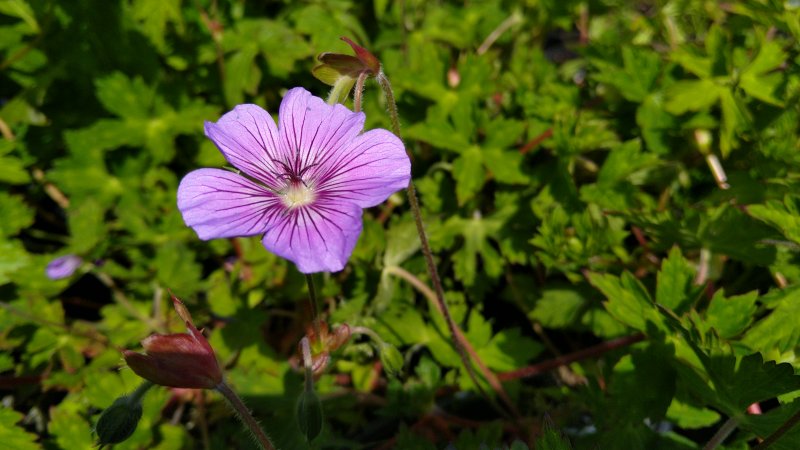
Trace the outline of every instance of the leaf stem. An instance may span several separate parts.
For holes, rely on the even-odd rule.
[[[249,410],[235,392],[223,381],[214,388],[223,395],[240,420],[248,429],[259,446],[263,450],[274,450],[274,447],[264,431],[252,415]]]

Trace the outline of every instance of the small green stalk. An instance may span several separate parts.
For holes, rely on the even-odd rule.
[[[319,315],[320,313],[313,276],[312,274],[307,274],[305,275],[308,287],[310,303],[312,311],[312,321],[313,327],[315,334],[316,339],[320,342],[322,338],[321,333],[321,328]]]

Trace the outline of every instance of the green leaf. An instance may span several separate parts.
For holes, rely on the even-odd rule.
[[[6,193],[0,192],[0,217],[4,218],[0,223],[0,237],[5,237],[15,235],[21,230],[26,228],[32,224],[34,220],[34,211],[24,203],[20,197],[10,195]]]
[[[728,416],[742,417],[746,408],[753,403],[767,400],[780,395],[800,390],[800,376],[795,374],[791,365],[786,363],[778,364],[773,361],[764,362],[762,355],[757,353],[739,359],[733,356],[721,356],[701,357],[706,368],[716,396],[714,403],[716,407],[721,408]]]
[[[676,127],[676,118],[665,110],[664,105],[664,99],[662,94],[658,93],[646,97],[637,110],[636,115],[636,123],[642,130],[642,136],[649,150],[661,155],[668,154],[671,150],[668,145],[667,137],[668,133]]]
[[[116,72],[104,78],[97,79],[95,83],[97,98],[109,112],[124,118],[145,118],[149,116],[153,103],[155,94],[153,90],[148,87],[140,77],[131,79],[122,73]]]
[[[659,54],[651,50],[643,48],[630,46],[623,46],[622,55],[623,66],[613,65],[600,58],[592,62],[600,68],[600,73],[594,77],[599,81],[611,85],[619,91],[622,96],[631,101],[641,103],[651,91],[661,68]]]
[[[787,195],[782,202],[773,200],[761,205],[751,205],[747,207],[747,212],[752,216],[778,229],[788,238],[796,243],[800,244],[800,197]]]
[[[543,345],[521,334],[521,332],[518,328],[504,329],[493,336],[488,342],[483,344],[475,343],[477,349],[477,353],[488,367],[494,370],[501,371],[509,371],[522,367],[530,362],[534,358],[538,356],[544,349]]]
[[[724,290],[720,289],[714,295],[706,312],[707,325],[717,330],[721,338],[729,339],[738,335],[744,331],[752,321],[757,309],[755,305],[758,295],[758,291],[753,291],[749,293],[737,296],[726,298],[724,294]]]
[[[542,435],[536,439],[534,447],[537,450],[571,450],[572,448],[567,438],[551,426],[546,426]],[[514,441],[510,450],[528,450],[528,447],[520,441]]]
[[[405,129],[404,132],[409,138],[419,140],[430,144],[438,148],[449,150],[460,153],[471,147],[465,137],[457,133],[449,123],[438,121],[433,122],[429,121],[423,122],[419,122]]]
[[[22,428],[15,425],[24,418],[24,415],[4,406],[0,408],[0,441],[5,448],[17,450],[33,450],[42,448],[40,444],[36,443],[37,436],[26,431]]]
[[[599,172],[597,182],[603,185],[611,185],[624,180],[633,173],[644,168],[657,164],[658,160],[656,156],[652,154],[642,152],[641,147],[641,142],[637,139],[625,142],[614,147],[610,152]]]
[[[628,272],[624,272],[621,277],[608,274],[589,273],[589,282],[604,294],[608,300],[604,305],[607,311],[619,321],[639,331],[647,331],[649,322],[660,325],[662,322],[649,295],[642,284],[632,275]]]
[[[71,243],[70,247],[73,252],[79,254],[84,254],[88,253],[97,245],[107,239],[105,212],[103,208],[95,201],[90,199],[75,206],[70,208],[69,217],[70,238]]]
[[[9,156],[8,153],[12,152],[16,146],[14,141],[4,140],[0,142],[0,183],[6,183],[14,185],[24,184],[30,181],[30,176],[25,168],[26,164],[21,160],[13,156]]]
[[[736,98],[730,90],[726,89],[720,89],[720,96],[723,121],[720,138],[720,149],[723,157],[727,157],[730,153],[732,149],[738,146],[737,133],[750,122],[749,114],[744,104],[740,99]]]
[[[770,355],[776,352],[783,353],[795,349],[800,343],[800,328],[797,324],[800,313],[800,290],[793,289],[776,291],[777,299],[773,299],[774,309],[771,313],[754,324],[742,339],[742,343],[753,349]],[[746,319],[742,315],[738,318],[740,323]],[[752,316],[748,317],[752,321]],[[744,302],[741,298],[739,301]]]
[[[225,62],[225,70],[226,74],[231,74],[226,76],[223,87],[226,101],[230,105],[242,103],[244,99],[243,93],[255,94],[261,79],[261,71],[255,63],[255,59],[259,52],[259,50],[255,43],[251,43],[241,47],[235,54],[227,58]]]
[[[700,80],[689,80],[679,81],[672,85],[667,92],[667,100],[665,104],[665,108],[668,112],[678,115],[691,111],[699,111],[704,110],[717,102],[722,92],[729,92],[719,87],[712,81],[708,79],[702,79]]]
[[[386,246],[383,261],[384,267],[399,266],[420,249],[421,245],[416,225],[412,220],[406,219],[393,224],[386,234]]]
[[[163,286],[169,286],[175,293],[178,297],[185,297],[192,294],[202,287],[200,283],[202,268],[197,262],[193,252],[183,245],[176,242],[171,242],[157,248],[154,264],[156,271],[156,277]]]
[[[481,150],[477,147],[471,146],[463,151],[460,157],[453,162],[453,175],[456,181],[456,192],[459,204],[462,205],[472,198],[483,186],[485,182],[485,170],[483,166],[483,156]]]
[[[138,0],[131,3],[132,11],[132,16],[140,25],[141,30],[162,53],[167,52],[167,45],[165,40],[167,24],[172,23],[179,32],[183,30],[182,0]]]
[[[705,428],[713,425],[719,421],[720,417],[719,413],[706,408],[701,408],[682,402],[676,398],[674,398],[667,411],[666,415],[667,419],[673,422],[680,427],[686,429],[694,429]]]
[[[694,266],[683,257],[678,247],[673,247],[667,258],[662,261],[662,267],[658,274],[656,293],[656,302],[665,306],[679,315],[686,311],[698,298],[702,291],[702,286],[694,286],[695,272]]]
[[[0,286],[10,281],[14,272],[28,266],[30,262],[30,257],[21,243],[16,240],[12,241],[0,239]]]
[[[23,0],[4,0],[0,2],[0,13],[7,16],[16,17],[22,20],[28,26],[31,33],[39,33],[39,27],[33,10],[29,4]]]
[[[541,298],[537,299],[534,309],[528,314],[531,318],[541,323],[544,327],[553,328],[564,328],[575,324],[578,320],[587,304],[587,300],[585,293],[567,284],[560,286],[557,285],[544,289],[541,294]]]
[[[524,155],[515,150],[502,150],[498,148],[484,148],[482,161],[493,177],[498,183],[509,184],[526,184],[530,182],[530,178],[521,170],[524,164]]]

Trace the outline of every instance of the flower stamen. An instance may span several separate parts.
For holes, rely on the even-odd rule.
[[[313,188],[307,185],[301,180],[300,182],[294,181],[289,183],[282,192],[282,197],[284,205],[291,209],[300,207],[312,203],[316,196]]]

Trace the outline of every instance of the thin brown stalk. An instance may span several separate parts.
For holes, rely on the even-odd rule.
[[[754,450],[764,450],[768,448],[800,422],[800,410],[792,416],[775,431],[762,442],[752,449]]]
[[[443,288],[428,240],[415,187],[411,179],[407,190],[409,202],[415,222],[428,272],[433,284],[437,308],[444,318],[453,337],[453,343],[468,375],[478,390],[499,412],[504,413],[491,396],[487,394],[478,379],[464,345],[465,340],[460,332],[452,317],[445,301]],[[381,71],[376,75],[376,79],[383,91],[386,98],[393,132],[401,140],[399,116],[395,98],[391,85],[385,74]],[[499,382],[495,385],[489,382],[514,415],[518,416],[516,409],[506,394]]]
[[[503,381],[511,380],[530,377],[544,373],[562,366],[583,360],[599,356],[612,350],[634,344],[645,339],[645,335],[637,334],[612,340],[581,350],[551,359],[537,364],[512,371],[499,374],[499,379]]]

